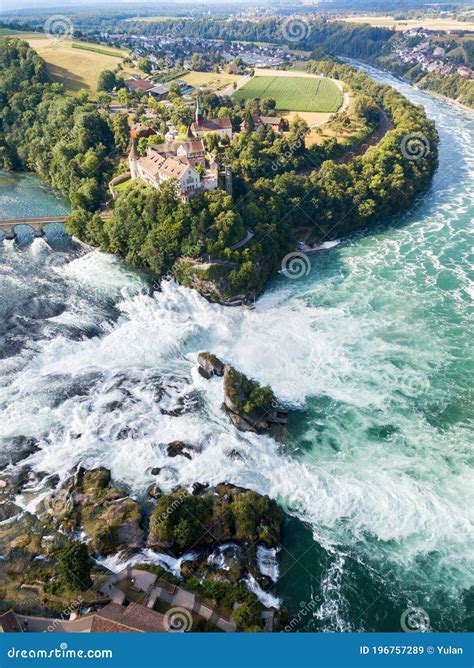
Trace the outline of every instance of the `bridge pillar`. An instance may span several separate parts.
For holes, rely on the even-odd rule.
[[[11,228],[1,230],[4,232],[5,238],[7,240],[13,240],[16,238],[16,234],[13,227],[9,227]]]

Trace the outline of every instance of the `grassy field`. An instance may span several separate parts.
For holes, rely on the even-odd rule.
[[[276,102],[276,109],[283,111],[322,112],[336,112],[341,106],[343,99],[342,93],[336,85],[328,79],[312,76],[264,76],[255,76],[232,96],[238,99],[273,98]]]
[[[357,15],[355,16],[342,17],[336,20],[341,20],[353,23],[367,23],[374,26],[393,28],[400,30],[406,30],[413,27],[421,27],[432,30],[455,30],[474,31],[474,22],[465,22],[452,19],[445,19],[441,18],[431,19],[414,19],[398,20],[390,16]]]
[[[8,31],[1,34],[12,34],[28,42],[46,62],[48,72],[52,80],[62,83],[69,92],[76,93],[81,89],[86,89],[92,93],[96,91],[97,84],[100,73],[106,69],[114,69],[123,59],[127,53],[125,50],[115,49],[73,40],[55,40],[42,33],[23,33]]]
[[[238,81],[241,77],[227,73],[205,72],[189,72],[189,73],[181,77],[180,78],[191,86],[198,87],[205,87],[210,91],[215,92],[224,89],[235,81]]]

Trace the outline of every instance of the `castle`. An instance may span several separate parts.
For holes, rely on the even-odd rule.
[[[195,115],[195,120],[191,125],[188,132],[189,141],[174,141],[161,144],[155,144],[148,148],[146,156],[140,156],[137,150],[135,134],[132,133],[132,146],[128,157],[131,179],[139,178],[157,188],[164,182],[173,179],[177,179],[179,195],[184,198],[188,198],[199,191],[211,191],[218,187],[218,165],[212,155],[206,151],[201,137],[207,133],[216,132],[219,136],[232,138],[232,130],[230,118],[204,119],[197,101]]]

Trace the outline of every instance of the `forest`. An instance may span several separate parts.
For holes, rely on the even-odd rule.
[[[208,139],[220,162],[231,165],[235,184],[233,198],[219,190],[200,194],[185,202],[178,199],[172,182],[157,190],[139,183],[122,194],[113,205],[112,216],[103,223],[97,211],[106,205],[106,184],[120,160],[128,130],[125,117],[102,112],[84,96],[66,96],[60,85],[47,83],[43,61],[26,43],[16,39],[0,40],[0,100],[2,111],[0,130],[0,168],[35,171],[70,200],[72,209],[68,222],[68,230],[86,242],[122,256],[127,263],[163,275],[172,271],[178,280],[203,290],[212,299],[224,300],[236,295],[255,296],[261,292],[269,278],[280,268],[283,256],[295,248],[301,226],[311,227],[318,240],[332,239],[372,225],[410,206],[417,194],[427,186],[437,165],[437,133],[433,122],[427,119],[423,109],[413,105],[391,87],[376,83],[361,71],[329,60],[309,63],[309,69],[344,81],[358,99],[361,111],[371,123],[378,107],[385,109],[395,128],[389,131],[378,146],[344,164],[335,161],[339,151],[336,142],[305,149],[306,124],[297,118],[286,136],[275,135],[270,129],[252,127],[252,104],[214,96],[203,96],[204,109],[232,115],[234,123],[244,125],[233,144],[218,141],[214,136]],[[426,141],[426,150],[414,161],[401,150],[405,137],[414,135]],[[231,248],[250,230],[254,236],[250,243],[238,251]]]

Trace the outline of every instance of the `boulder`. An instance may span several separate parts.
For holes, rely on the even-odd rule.
[[[162,493],[160,489],[157,484],[153,484],[148,487],[147,492],[148,496],[155,499],[159,499],[162,495]]]
[[[226,364],[224,368],[224,402],[223,407],[235,427],[241,431],[263,432],[273,424],[285,424],[287,420],[287,412],[277,406],[275,395],[269,386],[262,387],[258,382],[249,378],[232,367]]]
[[[179,455],[188,458],[186,459],[191,459],[191,455],[187,452],[185,452],[186,446],[183,442],[179,441],[174,441],[169,443],[167,449],[167,455],[170,457],[175,457]]]
[[[192,495],[183,487],[169,494],[163,494],[158,500],[157,505],[150,518],[150,529],[147,542],[148,547],[169,549],[177,554],[181,554],[192,546],[193,550],[206,546],[232,542],[252,544],[259,543],[272,547],[279,543],[282,514],[275,501],[250,490],[226,483],[221,483],[214,488],[194,490]]]
[[[192,486],[192,494],[195,495],[201,494],[205,489],[207,489],[209,485],[206,483],[194,482]]]
[[[124,490],[114,487],[111,483],[110,471],[103,467],[90,470],[80,468],[58,491],[46,498],[43,504],[43,517],[61,526],[62,530],[72,534],[81,527],[90,540],[92,550],[104,556],[121,548],[140,547],[144,540],[144,533],[141,527],[141,512],[137,501],[127,496]]]
[[[203,352],[198,355],[198,371],[204,378],[208,379],[212,377],[213,375],[218,376],[223,376],[224,372],[224,365],[216,356],[211,353],[207,352]]]

